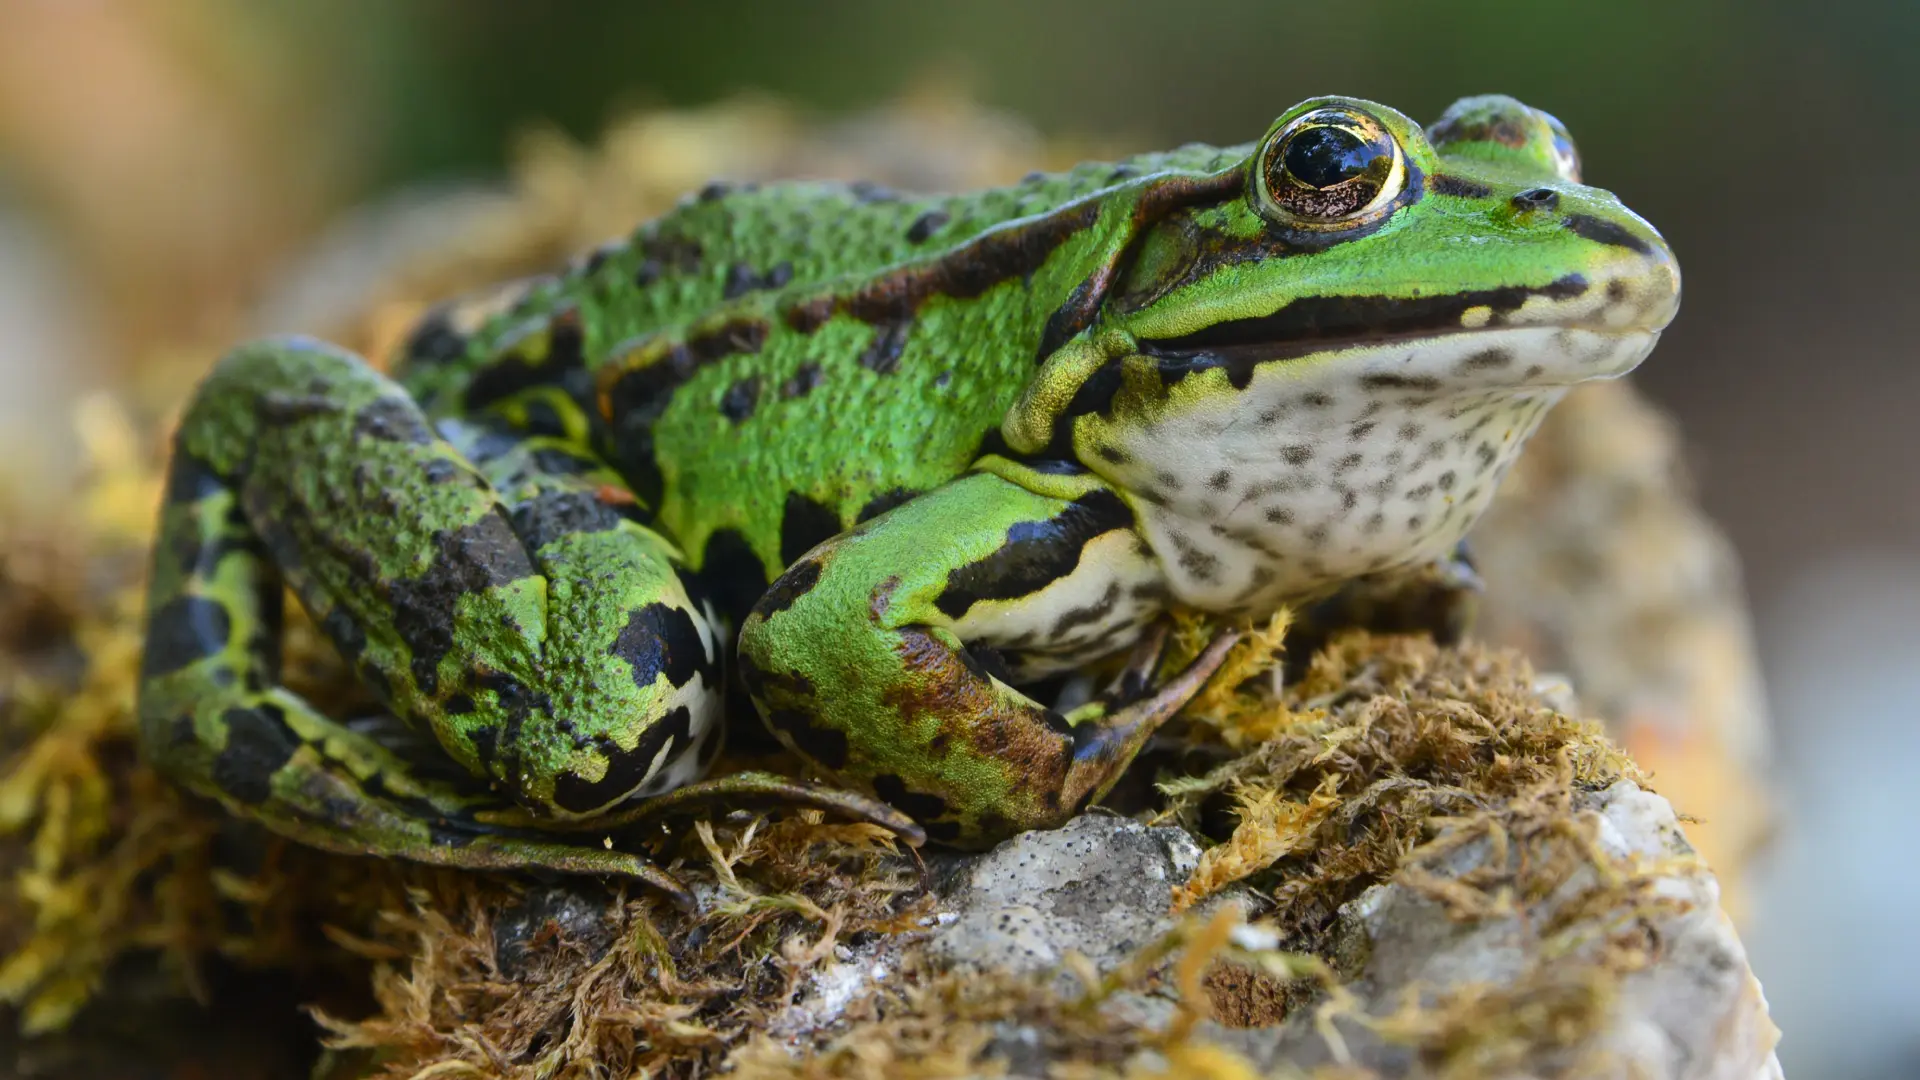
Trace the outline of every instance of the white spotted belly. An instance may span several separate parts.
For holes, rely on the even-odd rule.
[[[1354,577],[1418,566],[1448,553],[1485,509],[1506,469],[1545,413],[1573,382],[1628,371],[1651,347],[1653,339],[1547,328],[1525,328],[1363,348],[1259,365],[1244,389],[1231,386],[1223,369],[1190,374],[1132,420],[1119,413],[1087,426],[1089,464],[1129,496],[1176,599],[1206,610],[1259,614],[1287,600],[1313,596]]]

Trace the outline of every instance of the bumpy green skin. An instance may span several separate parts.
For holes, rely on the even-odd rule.
[[[141,710],[147,752],[185,784],[308,844],[461,865],[626,874],[676,887],[637,854],[555,836],[556,830],[607,829],[704,800],[794,799],[964,846],[1059,822],[1101,794],[1218,663],[1232,635],[1163,686],[1130,675],[1062,713],[1019,689],[1126,650],[1174,607],[1253,617],[1356,581],[1396,580],[1445,559],[1540,416],[1569,384],[1628,370],[1646,354],[1677,305],[1678,273],[1660,236],[1606,193],[1580,185],[1571,141],[1553,118],[1504,97],[1463,100],[1427,135],[1392,109],[1349,99],[1317,99],[1288,110],[1258,144],[1182,148],[966,195],[908,198],[861,186],[714,187],[564,272],[440,309],[410,339],[393,380],[321,343],[279,338],[242,347],[214,369],[180,428],[155,563]],[[452,781],[313,709],[276,684],[279,582],[284,580],[396,717],[428,733],[473,782]],[[695,783],[719,748],[728,658],[775,735],[857,794],[756,775]],[[1363,163],[1328,174],[1302,133],[1332,124]]]

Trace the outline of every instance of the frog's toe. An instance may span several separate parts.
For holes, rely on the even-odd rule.
[[[851,791],[762,771],[747,771],[693,783],[659,796],[641,800],[624,809],[594,820],[594,828],[611,828],[709,812],[717,806],[727,809],[797,807],[818,809],[838,817],[879,826],[915,848],[924,845],[927,831],[909,815],[883,801]]]

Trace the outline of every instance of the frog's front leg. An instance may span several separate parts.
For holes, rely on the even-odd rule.
[[[719,739],[718,642],[704,612],[687,597],[671,546],[621,513],[631,499],[585,452],[536,446],[509,433],[464,441],[466,455],[433,430],[405,392],[355,357],[312,341],[278,340],[252,344],[224,358],[200,389],[177,435],[150,592],[149,630],[140,697],[143,743],[151,759],[182,783],[281,833],[317,847],[478,868],[532,867],[639,877],[684,897],[678,886],[640,855],[542,837],[541,829],[504,827],[495,811],[516,801],[535,825],[590,821],[627,800],[669,790],[702,771]],[[277,684],[280,582],[283,578],[361,677],[400,718],[433,734],[444,751],[477,778],[469,786],[435,780]]]
[[[1123,500],[1088,475],[1049,475],[1005,464],[952,481],[813,549],[771,586],[743,627],[739,646],[743,681],[781,741],[850,784],[871,791],[918,820],[932,839],[967,847],[990,843],[1020,829],[1054,827],[1106,792],[1158,726],[1199,689],[1234,639],[1225,634],[1194,665],[1146,698],[1126,704],[1097,701],[1063,716],[1016,690],[1009,681],[1067,669],[1126,648],[1162,609],[1162,577]]]

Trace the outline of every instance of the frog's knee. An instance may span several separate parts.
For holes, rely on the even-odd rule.
[[[555,754],[542,753],[540,747],[529,746],[501,751],[515,759],[504,763],[511,795],[538,816],[560,820],[589,820],[628,802],[664,794],[700,779],[718,756],[724,741],[724,712],[718,690],[696,685],[674,694],[625,726],[626,730],[599,734]],[[555,719],[562,730],[590,726],[563,713]]]
[[[443,727],[453,734],[455,756],[471,753],[473,764],[537,814],[560,819],[590,819],[626,801],[663,794],[702,777],[722,749],[724,734],[723,682],[719,640],[704,612],[678,592],[599,619],[597,605],[574,591],[562,608],[580,608],[561,617],[544,665],[551,681],[511,700],[497,694],[476,702],[473,713],[448,715]]]

